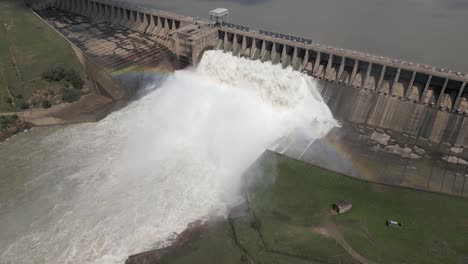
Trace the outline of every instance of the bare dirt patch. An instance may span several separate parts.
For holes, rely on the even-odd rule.
[[[324,225],[320,227],[313,227],[311,231],[324,237],[333,239],[339,243],[347,253],[353,257],[356,260],[363,264],[374,264],[376,263],[364,257],[355,251],[347,242],[343,236],[339,229],[329,216],[325,216],[324,219]],[[337,214],[333,211],[329,211],[331,215]]]
[[[313,232],[318,234],[322,236],[327,238],[331,238],[331,236],[328,231],[326,227],[316,227],[312,228],[312,230]]]

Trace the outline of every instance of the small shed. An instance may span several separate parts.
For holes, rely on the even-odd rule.
[[[349,202],[343,200],[339,200],[341,201],[338,201],[332,205],[333,210],[337,212],[335,213],[341,214],[346,212],[350,210],[351,210],[352,206],[353,205]]]
[[[401,228],[402,226],[402,224],[400,222],[392,220],[387,220],[386,222],[386,226],[389,227]]]

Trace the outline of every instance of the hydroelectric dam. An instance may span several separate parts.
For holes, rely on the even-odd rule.
[[[332,140],[352,141],[356,138],[364,137],[362,141],[356,140],[348,147],[360,149],[370,142],[375,142],[360,160],[372,163],[375,151],[383,149],[391,156],[378,157],[373,174],[381,176],[373,181],[464,196],[468,196],[468,190],[465,186],[468,160],[468,74],[370,54],[318,44],[311,39],[262,30],[254,30],[247,26],[232,24],[223,20],[225,9],[218,9],[209,14],[217,20],[206,20],[154,9],[144,8],[131,3],[109,0],[38,0],[29,2],[30,7],[46,22],[69,41],[83,64],[88,76],[100,90],[115,100],[120,100],[128,94],[118,76],[143,68],[151,68],[161,62],[166,62],[179,69],[198,64],[206,50],[220,50],[238,57],[281,65],[314,77],[317,81],[320,93],[336,119],[344,123],[350,123],[355,129],[343,138],[335,134]],[[275,151],[312,163],[318,159],[307,160],[306,155],[312,143],[308,142],[283,142]],[[325,167],[369,180],[368,176],[327,165]],[[381,167],[389,159],[396,167]],[[318,151],[322,146],[315,146]]]

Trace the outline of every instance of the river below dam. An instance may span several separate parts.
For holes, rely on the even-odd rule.
[[[312,78],[279,66],[236,58],[218,51],[208,51],[197,69],[178,71],[171,75],[158,87],[149,80],[145,88],[151,91],[145,96],[98,122],[59,127],[39,128],[17,135],[0,145],[0,263],[122,263],[131,254],[167,245],[169,240],[186,228],[189,223],[215,216],[226,215],[230,207],[242,202],[241,188],[243,172],[277,139],[286,135],[297,134],[310,139],[323,137],[338,124],[316,90],[316,83]]]

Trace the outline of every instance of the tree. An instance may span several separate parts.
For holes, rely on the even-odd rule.
[[[61,66],[55,66],[57,67],[50,68],[46,70],[46,71],[42,73],[42,78],[48,81],[59,81],[63,79],[65,75],[65,69]]]
[[[55,66],[57,67],[50,68],[44,72],[42,74],[42,78],[46,80],[51,82],[54,81],[60,81],[64,80],[66,84],[64,84],[67,89],[70,83],[73,88],[80,90],[82,89],[85,83],[83,79],[81,77],[74,69],[70,69],[66,70],[61,66]]]
[[[43,100],[41,106],[46,109],[51,107],[52,105],[48,100],[44,100],[44,102]]]
[[[63,100],[70,103],[71,102],[77,101],[81,97],[81,93],[79,90],[72,88],[63,88],[62,91],[62,100]]]

